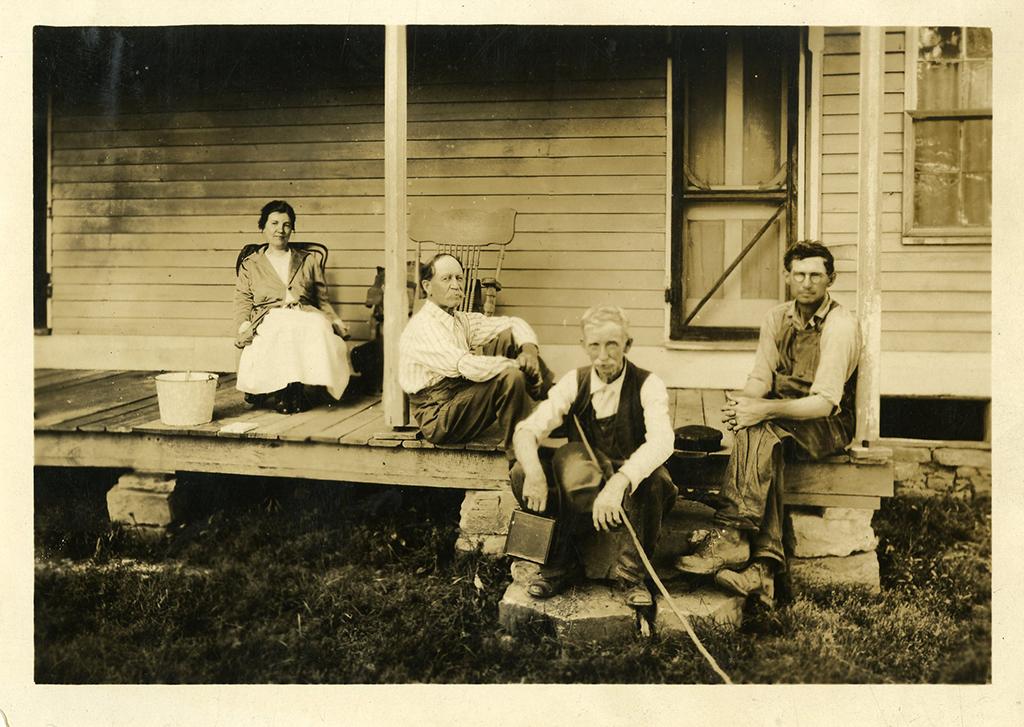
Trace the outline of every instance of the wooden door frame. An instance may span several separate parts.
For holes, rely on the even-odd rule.
[[[681,171],[681,165],[687,157],[684,131],[687,89],[683,47],[687,34],[695,29],[675,29],[672,34],[670,49],[672,61],[670,82],[672,91],[671,127],[666,130],[671,136],[671,157],[674,162],[671,177],[670,258],[670,274],[665,296],[669,318],[669,335],[671,340],[691,340],[704,341],[757,339],[758,327],[715,327],[683,326],[684,312],[683,226],[682,222],[686,193],[685,176]],[[790,52],[790,63],[786,66],[787,88],[787,168],[785,197],[787,217],[785,231],[787,246],[796,240],[797,220],[797,167],[799,156],[799,146],[806,141],[799,136],[799,57],[801,46],[799,29],[794,29],[793,46]],[[767,197],[763,194],[736,191],[719,193],[716,198],[723,201],[760,200]]]

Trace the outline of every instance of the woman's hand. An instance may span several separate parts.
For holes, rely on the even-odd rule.
[[[342,338],[344,340],[348,340],[351,336],[348,328],[344,321],[339,318],[337,318],[332,321],[332,328],[335,334]]]

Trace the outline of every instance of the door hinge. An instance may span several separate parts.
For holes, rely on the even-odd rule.
[[[664,291],[664,299],[665,303],[675,305],[678,301],[678,296],[675,290],[671,287],[666,287]]]

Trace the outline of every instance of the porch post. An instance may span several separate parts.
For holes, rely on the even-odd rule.
[[[383,337],[384,372],[383,383],[383,411],[385,422],[390,427],[403,426],[407,423],[405,397],[398,383],[398,362],[399,340],[408,316],[408,303],[406,281],[407,224],[406,220],[407,98],[406,27],[402,25],[389,25],[385,27],[384,141],[385,275]]]
[[[821,210],[822,122],[822,102],[824,29],[819,26],[809,28],[807,38],[810,68],[810,102],[807,121],[808,137],[806,141],[808,162],[807,177],[807,193],[806,197],[808,214],[806,226],[808,240],[821,241]]]
[[[879,438],[880,426],[881,272],[881,203],[882,197],[881,182],[884,58],[884,27],[862,26],[860,33],[859,140],[859,208],[857,290],[857,312],[863,338],[863,350],[858,370],[856,406],[857,422],[855,444],[864,445]]]

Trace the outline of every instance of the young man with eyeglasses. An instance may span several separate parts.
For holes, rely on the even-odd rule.
[[[861,346],[860,328],[854,315],[832,299],[828,292],[835,279],[834,256],[824,245],[799,241],[784,254],[785,277],[792,299],[772,309],[762,323],[754,366],[742,391],[730,395],[723,409],[723,422],[736,436],[718,498],[715,525],[693,553],[678,558],[674,566],[683,573],[714,575],[717,584],[739,595],[756,595],[769,606],[774,600],[774,576],[787,568],[782,543],[782,475],[784,446],[795,448],[799,457],[817,459],[840,452],[853,440],[855,385]]]

